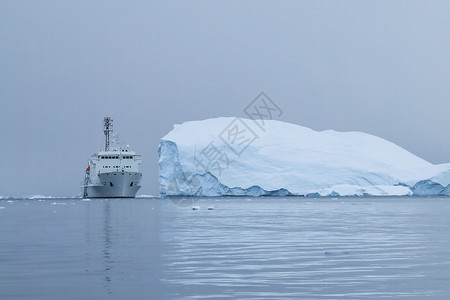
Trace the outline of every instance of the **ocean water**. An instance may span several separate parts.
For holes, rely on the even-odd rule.
[[[335,198],[315,199],[289,198],[206,198],[197,201],[198,210],[192,210],[192,206],[175,206],[176,200],[154,198],[136,199],[101,199],[86,201],[75,199],[0,200],[0,299],[450,299],[450,198]]]

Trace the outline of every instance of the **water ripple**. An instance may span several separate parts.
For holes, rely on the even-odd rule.
[[[170,212],[161,237],[167,251],[162,257],[166,267],[163,282],[177,290],[182,290],[183,298],[217,299],[222,298],[271,299],[403,299],[444,296],[450,289],[436,289],[436,279],[448,280],[448,272],[440,273],[434,281],[431,276],[435,267],[445,268],[450,262],[449,252],[442,256],[442,243],[448,246],[448,240],[435,241],[436,232],[449,231],[449,222],[444,223],[445,229],[429,226],[427,215],[418,208],[378,201],[367,203],[324,201],[317,202],[287,201],[277,203],[269,201],[236,201],[221,205],[212,213],[199,211],[194,214],[190,211],[166,207]],[[175,293],[170,298],[178,298]]]

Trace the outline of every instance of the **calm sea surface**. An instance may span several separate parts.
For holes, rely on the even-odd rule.
[[[450,299],[450,198],[334,198],[318,199],[296,198],[206,198],[196,202],[200,210],[175,205],[171,199],[146,198],[142,199],[104,199],[85,201],[80,199],[0,200],[0,299]]]

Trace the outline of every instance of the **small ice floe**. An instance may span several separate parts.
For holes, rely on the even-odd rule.
[[[12,200],[8,200],[7,203],[14,203],[14,201]]]
[[[206,209],[209,210],[214,210],[214,206],[210,206]]]
[[[83,201],[87,201],[87,202],[92,200],[87,198],[85,199],[80,200]]]
[[[55,202],[51,203],[51,205],[67,205],[67,203],[61,202]]]
[[[198,206],[192,206],[192,210],[198,210],[201,208]]]
[[[35,195],[33,196],[32,196],[28,198],[29,200],[42,199],[51,199],[56,197],[51,196]]]

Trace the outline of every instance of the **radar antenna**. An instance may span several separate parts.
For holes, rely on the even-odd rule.
[[[105,143],[105,151],[109,151],[110,143],[110,134],[113,130],[112,131],[113,123],[112,125],[113,120],[109,117],[105,117],[104,120],[104,125]]]

